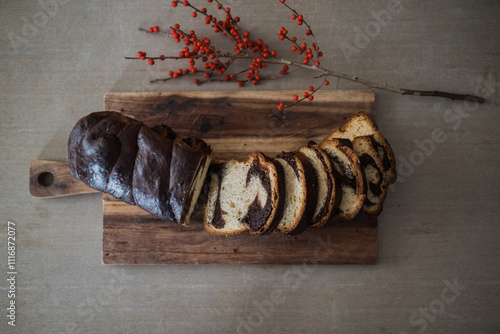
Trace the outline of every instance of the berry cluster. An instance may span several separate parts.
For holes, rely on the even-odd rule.
[[[292,43],[292,51],[297,53],[302,58],[301,62],[286,61],[277,59],[277,52],[273,50],[261,39],[253,39],[249,31],[242,31],[238,25],[240,18],[231,14],[231,9],[224,6],[219,0],[207,0],[209,4],[215,2],[218,13],[223,16],[221,20],[204,8],[197,8],[188,1],[175,0],[171,2],[172,7],[184,6],[190,8],[192,17],[202,17],[206,25],[211,25],[215,33],[220,33],[234,42],[233,50],[225,52],[217,49],[207,37],[200,38],[194,30],[187,32],[181,29],[180,25],[176,24],[170,28],[170,36],[174,38],[175,42],[185,44],[177,56],[170,56],[148,57],[144,51],[138,51],[136,59],[147,60],[150,65],[155,65],[155,60],[173,59],[177,60],[184,59],[188,61],[189,67],[181,68],[169,72],[169,78],[161,80],[176,79],[184,75],[203,74],[202,78],[196,77],[193,83],[198,84],[214,80],[233,81],[237,83],[240,88],[250,83],[256,85],[263,79],[261,71],[269,65],[281,64],[282,69],[278,72],[282,75],[288,75],[290,67],[319,66],[322,53],[319,49],[313,33],[303,16],[286,4],[286,0],[279,0],[283,5],[293,12],[292,18],[298,26],[306,26],[305,35],[313,40],[310,46],[305,42],[298,43],[296,36],[289,37],[288,30],[282,27],[278,33],[280,40],[286,40]],[[278,110],[282,110],[305,99],[313,100],[313,95],[323,84],[328,85],[325,73],[320,87],[316,88],[312,86],[304,93],[304,97],[299,99],[298,95],[292,96],[293,102],[289,104],[281,103],[277,106]],[[246,60],[250,62],[246,70],[235,73],[230,73],[229,67],[236,61]],[[143,31],[155,34],[161,33],[159,27],[155,26]]]

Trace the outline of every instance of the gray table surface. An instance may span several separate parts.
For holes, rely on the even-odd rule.
[[[379,264],[372,266],[227,266],[203,265],[141,266],[109,266],[101,264],[102,198],[96,194],[49,200],[31,198],[28,191],[28,170],[31,159],[66,160],[66,138],[78,118],[103,108],[104,93],[179,90],[233,90],[239,88],[223,83],[195,86],[188,80],[152,85],[148,81],[165,75],[174,64],[151,67],[142,62],[122,59],[141,50],[175,55],[179,47],[167,39],[138,32],[137,28],[158,25],[165,28],[177,22],[200,31],[208,31],[201,19],[191,19],[189,11],[181,6],[174,10],[168,1],[74,1],[64,0],[18,1],[0,0],[0,247],[0,333],[355,333],[497,333],[500,328],[500,224],[500,131],[499,103],[500,3],[496,1],[289,1],[309,20],[325,55],[322,66],[399,87],[481,94],[488,100],[482,105],[440,99],[402,96],[376,90],[377,122],[395,150],[401,177],[389,193],[379,224]],[[291,46],[278,40],[277,32],[282,25],[296,30],[289,13],[278,1],[232,1],[227,1],[243,27],[264,38],[282,54],[286,54]],[[6,309],[9,305],[7,274],[7,221],[16,225],[16,327],[9,326]],[[303,89],[311,82],[311,72],[299,71],[285,80],[275,80],[245,89],[266,90]],[[342,80],[337,89],[364,89]],[[203,7],[206,1],[191,0]]]

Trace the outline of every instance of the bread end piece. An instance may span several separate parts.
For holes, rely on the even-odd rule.
[[[387,181],[390,184],[395,182],[397,178],[396,161],[392,148],[387,139],[382,135],[373,119],[370,116],[363,112],[358,112],[347,121],[342,127],[333,130],[326,136],[324,140],[328,140],[338,138],[348,139],[352,141],[355,137],[364,136],[372,136],[378,146],[376,148],[382,161],[386,175]]]

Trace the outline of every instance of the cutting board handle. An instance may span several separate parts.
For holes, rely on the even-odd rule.
[[[68,163],[64,162],[60,162],[43,160],[35,160],[31,162],[30,169],[29,182],[30,192],[33,197],[52,198],[81,194],[94,193],[98,191],[89,187],[82,182],[76,179],[71,175]]]

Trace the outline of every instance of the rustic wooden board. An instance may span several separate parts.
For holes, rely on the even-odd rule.
[[[295,150],[311,140],[319,141],[334,128],[340,126],[354,113],[362,110],[374,117],[374,94],[370,91],[317,91],[314,102],[301,103],[289,110],[285,119],[270,116],[272,108],[282,101],[290,100],[292,95],[300,92],[259,92],[240,91],[236,92],[180,92],[158,93],[110,93],[105,96],[105,110],[117,111],[142,121],[149,125],[166,123],[182,136],[195,136],[203,139],[213,146],[215,159],[242,158],[248,153],[257,150],[272,156],[282,151]],[[103,233],[103,262],[107,264],[178,264],[197,263],[235,264],[295,264],[310,263],[333,264],[374,264],[377,260],[377,218],[364,216],[357,221],[308,230],[300,236],[291,237],[276,233],[265,236],[238,235],[229,237],[212,235],[204,231],[199,214],[189,228],[162,221],[136,207],[130,206],[104,194]]]

